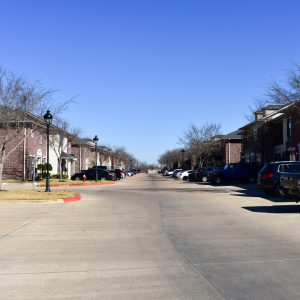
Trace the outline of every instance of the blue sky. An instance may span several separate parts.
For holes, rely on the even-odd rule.
[[[141,161],[155,162],[160,154],[166,150],[178,147],[178,138],[191,123],[201,126],[207,122],[221,123],[223,133],[233,131],[247,122],[244,115],[255,98],[263,94],[269,82],[273,80],[284,80],[287,70],[291,68],[293,63],[300,63],[299,39],[300,17],[300,1],[246,1],[138,0],[109,1],[73,0],[25,0],[0,0],[0,38],[0,64],[15,73],[28,75],[31,80],[42,80],[44,86],[58,90],[53,98],[64,101],[77,94],[76,102],[64,113],[70,123],[83,129],[84,135],[91,138],[97,133],[101,143],[111,145],[123,145]]]

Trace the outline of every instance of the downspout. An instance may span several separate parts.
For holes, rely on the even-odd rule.
[[[230,164],[231,148],[230,147],[230,140],[229,138],[228,149],[228,164]]]
[[[26,179],[26,149],[27,145],[26,141],[27,139],[26,137],[27,133],[27,129],[25,126],[24,130],[24,134],[23,149],[23,181],[27,180]]]

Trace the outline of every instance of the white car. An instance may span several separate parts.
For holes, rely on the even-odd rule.
[[[172,176],[174,171],[175,170],[169,170],[165,172],[165,176]]]
[[[181,175],[184,171],[182,170],[183,171],[179,171],[176,175],[177,178],[180,179]]]
[[[195,171],[193,170],[187,170],[182,172],[181,171],[180,179],[186,181],[188,177],[189,174]]]

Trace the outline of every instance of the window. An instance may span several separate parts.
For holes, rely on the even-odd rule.
[[[259,129],[257,127],[253,127],[253,140],[254,142],[258,142],[259,138]]]
[[[290,117],[287,122],[287,138],[290,139],[292,134],[292,121]]]
[[[283,164],[279,166],[279,172],[284,172],[295,173],[299,173],[300,171],[300,164]]]

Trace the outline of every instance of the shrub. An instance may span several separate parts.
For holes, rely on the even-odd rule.
[[[53,174],[53,176],[52,174],[50,178],[55,179],[60,179],[60,174]],[[68,175],[67,174],[63,174],[62,177],[62,179],[68,179]]]
[[[41,181],[43,178],[43,174],[37,174],[36,177],[36,181]]]
[[[43,174],[47,172],[47,163],[42,163],[44,164],[38,164],[37,167],[38,170],[41,171],[42,175]],[[49,164],[49,171],[53,171],[51,170],[53,169],[51,164]]]

